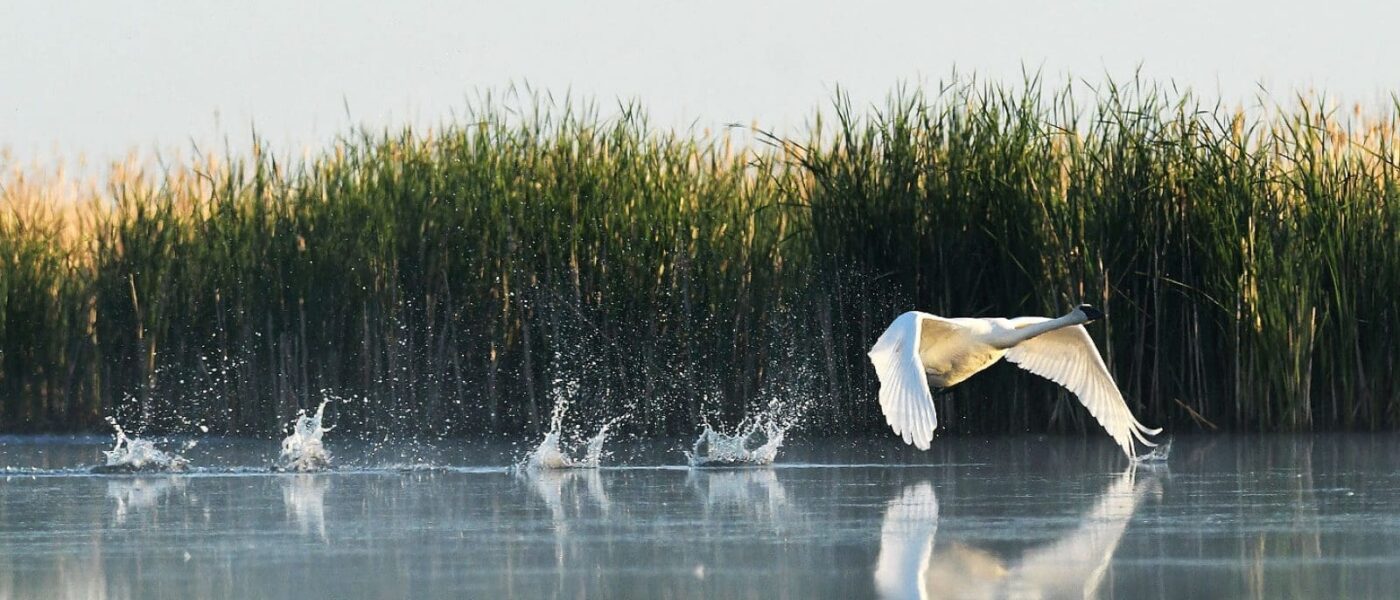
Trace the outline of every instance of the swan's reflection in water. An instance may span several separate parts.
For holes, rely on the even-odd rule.
[[[585,517],[590,506],[604,516],[609,513],[610,504],[598,469],[560,469],[531,471],[522,475],[539,498],[543,500],[550,513],[551,525],[554,533],[553,552],[555,569],[562,569],[574,557],[586,554],[579,543],[571,538],[573,521]]]
[[[996,598],[1081,598],[1094,597],[1129,521],[1145,495],[1161,493],[1156,473],[1137,474],[1131,466],[1106,487],[1076,528],[1049,545],[1029,550],[1016,561],[1006,561],[987,551],[956,543],[934,545],[940,511],[933,486],[926,482],[908,486],[889,503],[885,512],[874,576],[877,589],[883,598],[944,598],[967,599]]]
[[[288,520],[294,523],[303,534],[315,534],[323,542],[327,541],[325,519],[325,498],[331,482],[327,475],[314,473],[299,473],[283,476],[281,480],[281,491]]]
[[[757,518],[772,517],[781,514],[788,504],[788,499],[783,485],[772,468],[758,467],[754,468],[714,469],[691,469],[687,476],[687,485],[696,491],[708,513],[717,509],[742,510]]]
[[[571,516],[580,516],[591,506],[604,515],[608,514],[611,505],[598,469],[559,469],[537,471],[521,477],[527,480],[534,491],[549,509],[555,529],[562,531],[566,529]]]
[[[129,517],[143,511],[156,507],[165,499],[175,493],[183,493],[186,487],[186,479],[169,475],[152,477],[123,477],[107,481],[106,497],[115,501],[115,506],[112,514],[115,524],[120,525],[125,524]]]

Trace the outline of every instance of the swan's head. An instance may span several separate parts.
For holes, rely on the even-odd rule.
[[[1081,304],[1075,309],[1085,315],[1086,322],[1090,322],[1104,318],[1104,313],[1098,309],[1088,304]]]

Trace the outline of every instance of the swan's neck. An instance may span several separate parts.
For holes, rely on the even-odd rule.
[[[1087,315],[1076,309],[1066,315],[1053,319],[1019,328],[1013,331],[1011,335],[1011,346],[1045,333],[1066,327],[1082,324],[1088,321]]]

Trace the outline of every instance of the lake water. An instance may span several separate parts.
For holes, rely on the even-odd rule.
[[[98,463],[109,438],[0,438],[0,598],[672,598],[1055,597],[1152,598],[1376,598],[1400,595],[1400,435],[1179,436],[1165,466],[1130,468],[1114,446],[1099,437],[940,438],[923,454],[889,440],[791,440],[773,467],[703,470],[682,467],[684,442],[615,446],[613,461],[633,466],[518,476],[504,468],[515,449],[482,445],[341,444],[325,439],[341,468],[317,474],[272,474],[264,469],[278,451],[276,441],[211,439],[183,452],[197,470],[180,475],[89,475],[78,468]]]

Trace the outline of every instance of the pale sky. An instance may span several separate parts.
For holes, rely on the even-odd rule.
[[[467,105],[468,98],[515,83],[594,99],[607,108],[621,98],[639,100],[659,125],[709,127],[741,121],[795,134],[815,109],[829,105],[835,86],[845,87],[859,104],[881,100],[899,81],[932,86],[956,69],[987,79],[1020,81],[1023,68],[1040,69],[1047,79],[1127,77],[1140,65],[1147,78],[1178,83],[1231,104],[1250,101],[1261,83],[1277,97],[1319,88],[1344,101],[1380,106],[1400,87],[1400,4],[1391,2],[996,0],[951,2],[722,1],[456,2],[109,2],[0,1],[0,144],[20,163],[85,157],[89,163],[104,163],[131,152],[188,150],[190,143],[246,150],[250,126],[284,152],[321,144],[353,125],[436,124]]]

